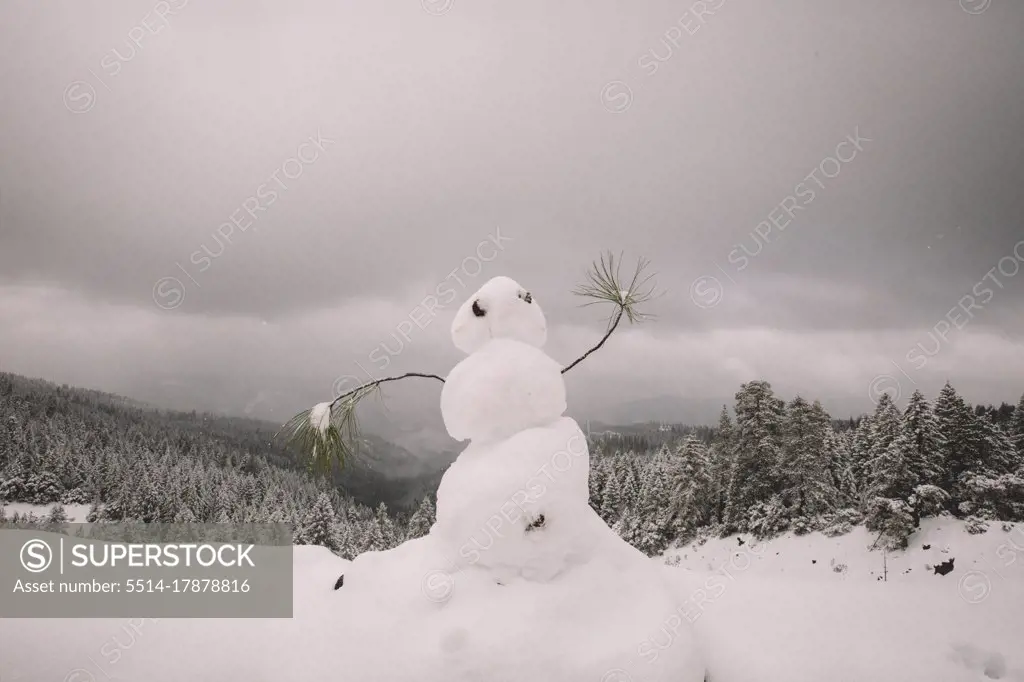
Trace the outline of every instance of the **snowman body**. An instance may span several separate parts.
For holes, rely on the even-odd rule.
[[[518,578],[546,582],[571,566],[585,563],[602,540],[615,548],[622,544],[589,507],[589,457],[585,437],[574,420],[562,416],[565,409],[565,389],[560,366],[539,349],[516,339],[498,338],[486,342],[451,371],[442,393],[442,414],[451,435],[471,438],[471,443],[447,471],[438,489],[437,536],[458,567],[478,566],[490,569],[503,584]]]
[[[468,354],[447,376],[441,398],[442,415],[451,437],[470,442],[444,475],[437,492],[437,518],[428,535],[385,552],[366,552],[352,561],[340,591],[348,609],[381,613],[380,633],[403,652],[402,667],[381,671],[380,680],[405,679],[414,672],[418,679],[456,681],[537,679],[564,682],[608,680],[703,682],[705,669],[688,626],[679,616],[679,594],[665,581],[666,570],[620,539],[589,506],[589,456],[585,437],[574,420],[565,416],[565,389],[560,366],[540,349],[546,341],[546,324],[537,302],[513,280],[501,277],[490,280],[460,308],[451,327],[454,344]],[[642,644],[665,629],[672,627],[672,647],[645,657]],[[374,654],[375,628],[361,648],[367,657]]]

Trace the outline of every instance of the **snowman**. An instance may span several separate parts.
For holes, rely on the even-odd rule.
[[[428,535],[384,552],[366,552],[355,559],[344,576],[344,586],[336,593],[348,611],[372,608],[389,616],[377,625],[404,659],[389,680],[414,672],[419,679],[470,680],[524,679],[593,682],[655,681],[702,682],[706,673],[687,623],[680,622],[677,596],[665,579],[665,569],[620,539],[588,505],[589,456],[585,437],[574,420],[565,416],[566,392],[561,366],[542,351],[547,335],[545,317],[533,295],[509,277],[495,277],[469,298],[457,312],[451,328],[454,345],[468,355],[448,374],[442,391],[441,408],[446,429],[453,438],[470,443],[445,473],[437,493],[437,518]],[[669,644],[655,649],[643,646],[656,638]],[[416,638],[394,634],[416,631]]]

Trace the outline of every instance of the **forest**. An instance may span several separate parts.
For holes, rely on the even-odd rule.
[[[984,532],[992,522],[1024,520],[1024,395],[1018,405],[971,406],[947,383],[932,403],[916,391],[902,410],[884,393],[873,412],[858,419],[834,420],[816,400],[778,398],[767,381],[743,383],[731,409],[724,405],[718,425],[662,428],[647,436],[636,426],[621,434],[609,429],[591,435],[590,503],[596,512],[622,537],[649,556],[708,535],[747,533],[766,539],[784,532],[841,534],[862,523],[888,548],[901,548],[922,518],[946,514],[967,520],[970,532]],[[247,419],[162,411],[117,396],[0,373],[0,523],[59,523],[67,519],[63,505],[90,505],[87,522],[196,523],[284,523],[292,527],[296,544],[320,544],[349,559],[364,551],[386,549],[427,533],[434,521],[436,485],[447,463],[440,463],[436,474],[420,481],[418,503],[406,506],[390,502],[407,496],[408,490],[388,491],[388,485],[409,486],[360,473],[357,462],[329,478],[311,473],[296,457],[274,442],[266,424]],[[3,512],[3,501],[55,505],[47,517],[16,518]],[[366,440],[368,449],[387,447],[378,440]]]

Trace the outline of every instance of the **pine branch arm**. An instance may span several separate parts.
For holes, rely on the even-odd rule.
[[[436,379],[442,383],[446,382],[444,378],[438,375],[434,374],[414,372],[407,372],[402,375],[382,378],[370,381],[356,388],[341,394],[330,403],[331,409],[339,402],[358,393],[377,388],[381,384],[413,377],[418,378],[427,378]]]
[[[560,371],[563,375],[584,360],[590,355],[602,347],[615,330],[621,320],[624,308],[620,307],[611,325],[599,342],[585,353]]]

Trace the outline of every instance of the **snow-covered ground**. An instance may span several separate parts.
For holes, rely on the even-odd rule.
[[[38,516],[43,517],[48,515],[54,504],[42,505],[37,505],[25,503],[11,502],[5,504],[3,508],[8,519],[16,513],[20,515],[26,515],[31,512]],[[91,505],[82,505],[70,504],[64,506],[70,522],[79,523],[84,523]],[[0,682],[7,682],[2,678],[0,678]]]
[[[877,538],[860,525],[845,535],[830,538],[819,533],[797,536],[790,533],[766,542],[759,542],[747,536],[708,539],[703,545],[694,544],[666,552],[666,559],[678,555],[680,567],[696,571],[714,571],[725,565],[727,570],[740,570],[755,576],[836,583],[885,581],[898,583],[917,582],[950,584],[974,572],[983,572],[991,578],[993,591],[1006,581],[1021,582],[1024,578],[1024,524],[1011,524],[1007,532],[999,522],[990,522],[988,532],[975,535],[966,533],[963,522],[950,518],[931,518],[922,520],[921,528],[911,538],[905,551],[884,553],[879,550],[867,551]],[[936,575],[932,568],[952,560],[954,570],[945,576]],[[970,592],[974,583],[967,577],[964,590]]]
[[[996,679],[1024,681],[1024,533],[1020,525],[1007,533],[996,524],[984,535],[968,535],[959,521],[931,520],[912,538],[908,552],[888,554],[888,581],[876,580],[882,569],[881,553],[866,550],[873,538],[861,528],[839,538],[785,536],[766,543],[731,538],[710,540],[701,547],[679,549],[680,567],[664,567],[688,605],[684,615],[666,609],[664,627],[634,645],[650,659],[672,645],[681,617],[693,621],[714,682],[981,682]],[[4,682],[156,682],[188,680],[225,682],[374,680],[395,661],[378,660],[376,669],[354,669],[349,662],[367,624],[385,616],[376,612],[343,613],[333,584],[349,563],[318,547],[295,547],[294,619],[266,620],[127,620],[0,620],[0,679]],[[430,639],[434,633],[396,633],[392,654],[399,661],[403,640]],[[625,678],[612,669],[600,682],[642,682],[642,677]],[[941,576],[932,567],[953,559],[953,570]],[[553,641],[573,638],[570,632],[549,632]]]
[[[1018,525],[1006,531],[994,523],[986,534],[969,535],[960,521],[932,518],[912,537],[907,551],[886,554],[887,576],[883,581],[883,553],[867,549],[875,539],[862,527],[835,539],[816,534],[799,537],[789,534],[762,544],[747,538],[710,539],[703,546],[691,546],[668,553],[680,557],[679,571],[698,583],[690,588],[691,615],[715,682],[835,681],[843,682],[1024,680],[1024,527]]]

